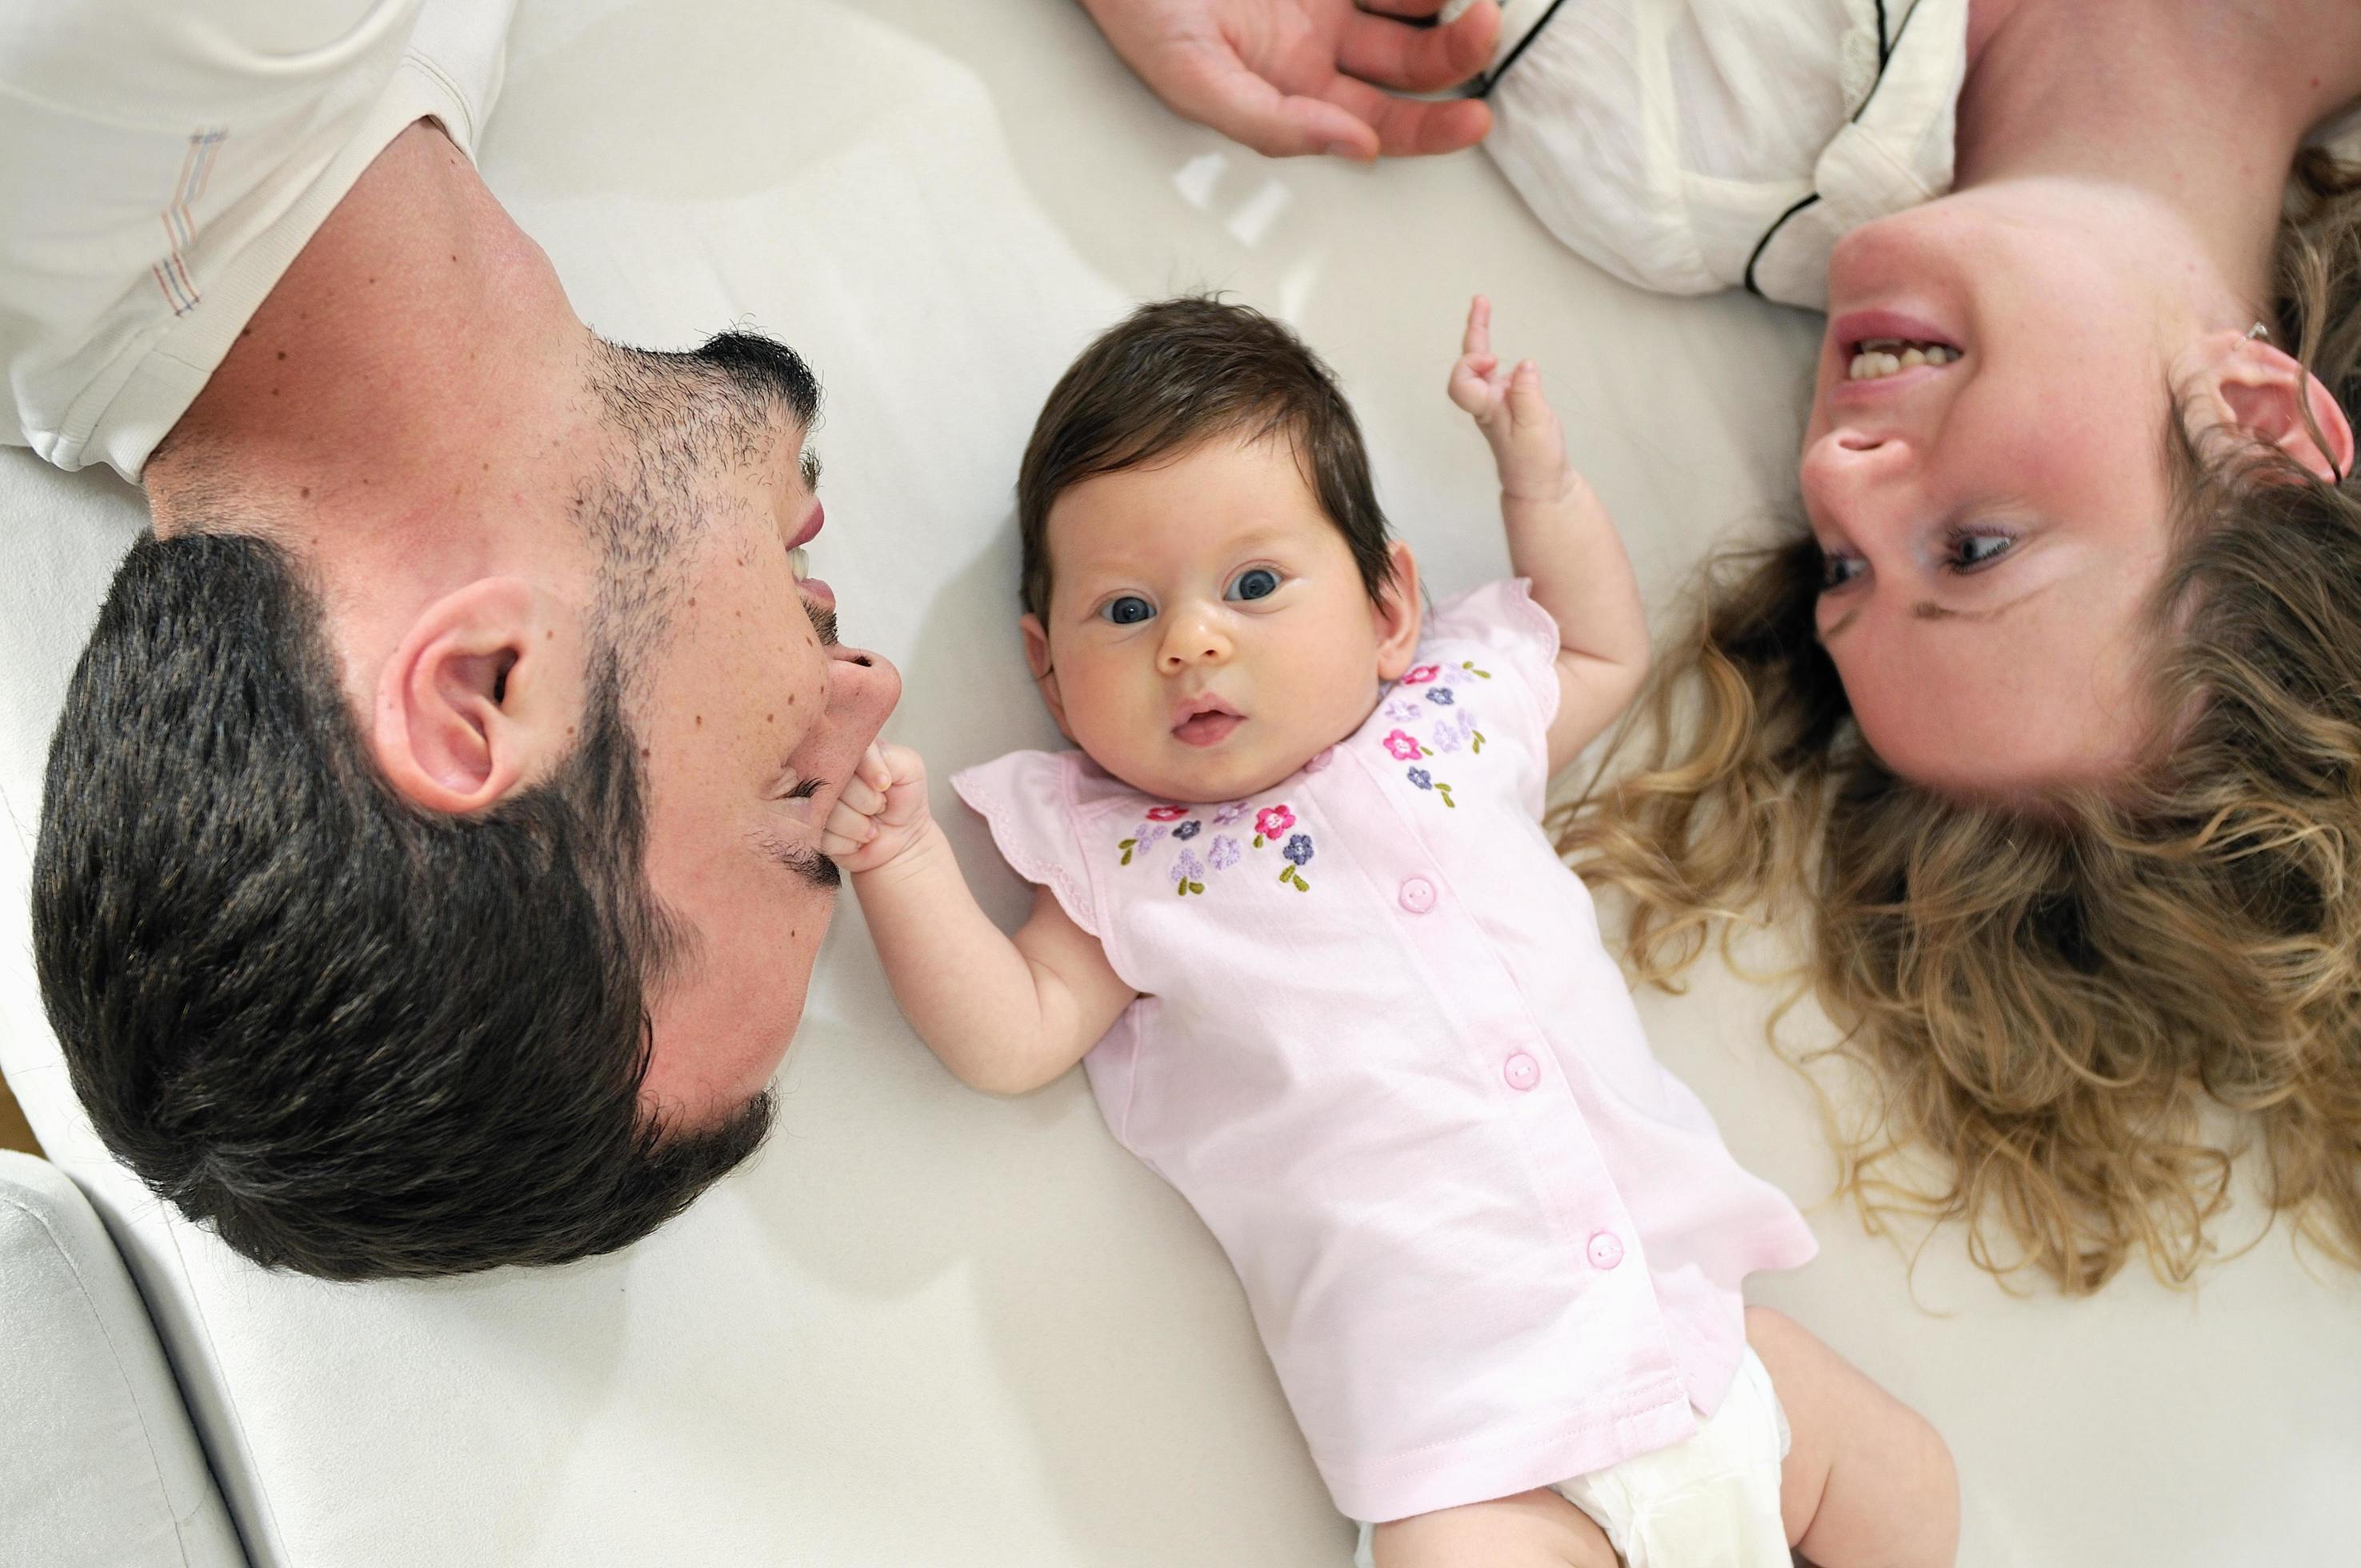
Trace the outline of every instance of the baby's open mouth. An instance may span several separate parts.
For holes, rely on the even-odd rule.
[[[1187,699],[1180,705],[1171,733],[1184,743],[1202,747],[1216,745],[1228,737],[1245,718],[1218,698],[1206,695]]]

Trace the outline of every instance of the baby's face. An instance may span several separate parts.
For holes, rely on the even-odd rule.
[[[1027,653],[1060,729],[1102,767],[1143,793],[1176,802],[1208,803],[1246,797],[1290,776],[1319,751],[1353,733],[1374,707],[1381,684],[1406,669],[1417,638],[1417,584],[1406,547],[1394,545],[1398,581],[1384,605],[1372,604],[1344,535],[1323,512],[1283,438],[1244,444],[1225,439],[1202,444],[1159,466],[1097,476],[1060,494],[1046,522],[1054,590],[1046,622],[1025,618]]]

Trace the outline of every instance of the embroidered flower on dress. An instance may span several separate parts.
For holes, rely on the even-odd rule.
[[[1424,712],[1416,703],[1400,698],[1389,699],[1382,708],[1382,717],[1388,720],[1398,724],[1416,722],[1424,717]]]
[[[1401,684],[1405,685],[1422,685],[1434,681],[1441,672],[1442,665],[1430,663],[1412,668],[1401,677]]]
[[[1455,693],[1450,688],[1440,685],[1433,686],[1424,693],[1425,699],[1431,703],[1447,706],[1455,701]]]
[[[1293,886],[1297,891],[1309,891],[1309,884],[1301,876],[1300,868],[1308,863],[1313,857],[1312,842],[1309,835],[1299,833],[1291,836],[1282,850],[1282,855],[1288,863],[1282,866],[1279,878],[1281,883]]]
[[[1413,786],[1422,791],[1430,791],[1441,796],[1447,807],[1455,808],[1455,802],[1453,798],[1449,783],[1434,780],[1428,770],[1412,767],[1407,770],[1407,777]]]
[[[1255,813],[1253,848],[1279,847],[1283,862],[1279,879],[1301,891],[1310,891],[1299,870],[1312,859],[1312,839],[1307,832],[1288,833],[1298,823],[1294,811],[1283,802],[1256,810],[1249,801],[1228,802],[1202,817],[1188,817],[1188,808],[1160,806],[1146,809],[1146,817],[1133,836],[1117,842],[1122,865],[1129,866],[1154,844],[1170,837],[1178,852],[1166,869],[1179,896],[1206,894],[1208,878],[1241,863],[1248,851],[1241,840],[1245,834],[1204,833],[1209,821],[1217,828]],[[1202,857],[1194,840],[1204,838]]]
[[[1403,730],[1398,729],[1389,732],[1384,738],[1382,743],[1389,754],[1400,761],[1414,761],[1427,752],[1419,740]]]

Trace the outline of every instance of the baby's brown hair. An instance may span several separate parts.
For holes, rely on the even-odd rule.
[[[1021,556],[1020,591],[1025,609],[1046,620],[1054,580],[1045,532],[1051,507],[1061,492],[1095,476],[1154,464],[1215,438],[1286,439],[1321,509],[1345,537],[1370,598],[1378,599],[1391,580],[1388,523],[1377,501],[1358,423],[1328,367],[1287,326],[1249,307],[1206,296],[1182,296],[1145,304],[1095,338],[1059,380],[1043,407],[1023,458],[1017,486]]]

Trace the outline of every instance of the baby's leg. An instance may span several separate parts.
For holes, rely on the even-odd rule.
[[[1949,1453],[1936,1429],[1808,1332],[1778,1312],[1751,1306],[1746,1311],[1747,1339],[1770,1374],[1791,1430],[1791,1448],[1782,1471],[1782,1510],[1791,1545],[1818,1568],[1949,1568],[1956,1561],[1960,1512],[1959,1482]]]
[[[1600,1526],[1554,1491],[1543,1489],[1489,1501],[1439,1510],[1376,1527],[1371,1544],[1375,1568],[1616,1568],[1617,1557]]]

